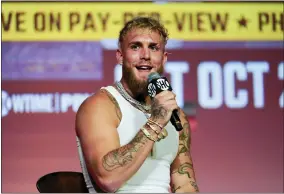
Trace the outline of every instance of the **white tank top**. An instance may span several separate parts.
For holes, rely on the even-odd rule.
[[[153,156],[149,155],[138,171],[123,185],[115,193],[168,193],[170,186],[170,166],[177,154],[178,150],[179,136],[173,125],[169,122],[166,127],[168,132],[168,136],[164,139],[159,142],[155,142],[153,149]],[[122,118],[120,123],[117,129],[119,136],[121,146],[128,144],[135,136],[143,125],[147,122],[147,118],[144,113],[132,106],[128,101],[124,99],[118,91],[112,86],[102,88],[107,90],[116,100],[119,105],[122,114]],[[85,181],[90,192],[96,192],[94,186],[95,184],[89,174],[87,170],[79,139],[77,136],[77,143],[79,154],[82,171],[84,175]]]

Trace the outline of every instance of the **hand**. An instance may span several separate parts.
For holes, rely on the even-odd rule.
[[[150,119],[158,123],[164,127],[165,126],[166,126],[170,119],[172,114],[172,112],[174,109],[178,109],[178,106],[175,98],[176,96],[173,92],[169,91],[163,91],[155,96],[152,100],[151,107],[151,115]]]

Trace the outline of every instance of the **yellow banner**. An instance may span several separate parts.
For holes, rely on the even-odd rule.
[[[92,40],[96,41],[104,39],[117,39],[120,30],[127,21],[136,16],[152,16],[160,19],[169,30],[170,39],[177,39],[191,41],[279,41],[283,40],[284,20],[283,6],[282,2],[276,3],[251,2],[249,3],[222,3],[218,2],[214,3],[168,3],[160,4],[148,2],[146,3],[112,3],[108,2],[104,3],[92,2],[30,2],[2,2],[2,40],[7,41],[75,41]]]

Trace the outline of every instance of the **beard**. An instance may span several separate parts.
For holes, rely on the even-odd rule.
[[[138,80],[135,76],[135,74],[132,68],[125,65],[122,66],[122,71],[124,79],[126,82],[133,95],[133,98],[141,102],[144,102],[146,97],[148,95],[147,84],[148,86],[148,81],[146,80]],[[161,66],[157,71],[157,73],[162,74],[163,74],[164,70],[164,68],[162,64]]]

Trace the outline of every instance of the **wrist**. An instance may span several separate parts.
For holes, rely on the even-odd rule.
[[[150,119],[148,119],[148,120],[144,126],[146,126],[147,129],[153,133],[154,133],[155,137],[157,137],[157,141],[161,141],[159,140],[166,138],[168,135],[168,133],[166,129],[165,128],[161,128],[161,126],[157,123],[153,121]]]
[[[158,141],[158,139],[157,135],[152,133],[151,130],[150,130],[145,126],[144,126],[141,128],[140,129],[148,139],[154,142]]]
[[[158,127],[160,131],[164,129],[163,128],[165,127],[165,125],[161,123],[163,122],[158,121],[160,120],[154,119],[150,117],[150,119],[149,117],[147,123],[148,123],[157,127],[157,129]]]

